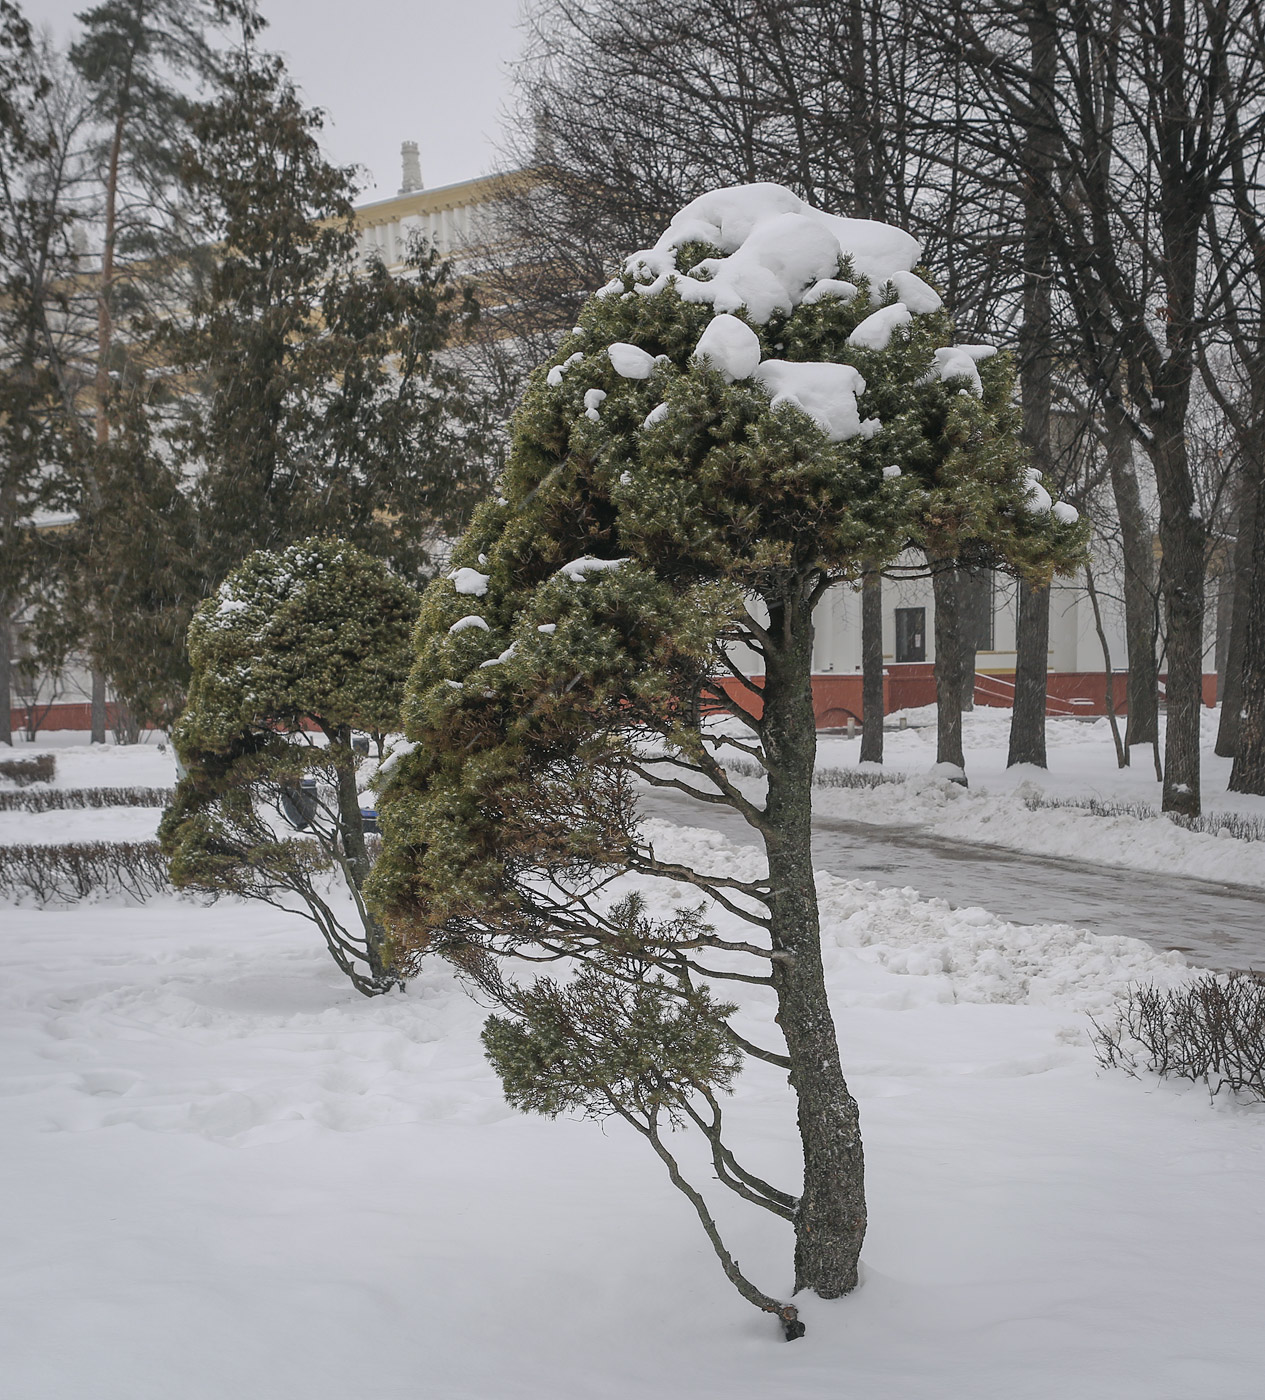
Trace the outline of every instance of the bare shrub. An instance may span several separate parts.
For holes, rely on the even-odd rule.
[[[173,790],[169,788],[129,787],[98,787],[78,789],[39,789],[31,791],[0,792],[0,811],[20,811],[36,813],[57,810],[94,809],[119,807],[132,808],[163,808],[171,801]]]
[[[1059,798],[1031,792],[1024,799],[1029,810],[1056,809],[1074,809],[1087,811],[1096,816],[1108,817],[1129,816],[1144,820],[1165,816],[1171,822],[1188,830],[1216,836],[1223,833],[1236,839],[1251,841],[1265,840],[1265,818],[1240,813],[1213,811],[1194,816],[1164,813],[1149,803],[1124,799],[1106,799],[1093,796],[1086,798]]]
[[[864,769],[818,768],[813,773],[812,780],[813,786],[829,788],[860,789],[873,788],[883,784],[903,781],[903,776]],[[765,769],[754,761],[726,758],[724,764],[725,770],[734,776],[744,778],[765,778]]]
[[[29,844],[0,847],[0,895],[10,899],[32,898],[37,904],[72,903],[95,896],[122,893],[140,902],[170,890],[166,862],[157,841],[123,843],[105,842],[53,844]]]
[[[167,861],[157,841],[0,845],[0,897],[15,901],[29,899],[39,905],[66,904],[121,893],[141,903],[157,895],[176,892],[169,878]],[[319,842],[306,838],[294,838],[284,843],[295,869],[316,878],[335,869],[333,860]],[[381,848],[380,838],[370,836],[366,843],[373,859]],[[211,891],[211,899],[218,898],[218,892]]]
[[[0,778],[9,779],[21,787],[34,783],[52,781],[56,767],[56,757],[50,754],[42,754],[33,756],[0,760]]]
[[[1258,1101],[1265,1101],[1265,978],[1255,972],[1233,972],[1227,974],[1205,973],[1183,987],[1165,990],[1152,985],[1133,987],[1110,1026],[1093,1021],[1099,1063],[1105,1068],[1118,1068],[1136,1076],[1141,1070],[1206,1084],[1213,1096],[1226,1088]]]

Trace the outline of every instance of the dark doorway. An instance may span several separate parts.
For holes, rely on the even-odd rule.
[[[895,613],[896,632],[895,649],[895,659],[897,663],[908,662],[924,662],[926,658],[926,608],[896,608]]]

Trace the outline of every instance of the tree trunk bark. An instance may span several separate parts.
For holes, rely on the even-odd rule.
[[[1197,817],[1201,808],[1200,767],[1200,714],[1202,696],[1205,551],[1205,524],[1197,515],[1184,438],[1180,426],[1156,440],[1155,465],[1160,498],[1161,580],[1167,626],[1167,707],[1162,810]]]
[[[12,699],[12,625],[9,608],[0,609],[0,742],[12,746],[12,726],[11,721]]]
[[[1265,796],[1265,511],[1261,507],[1261,481],[1265,476],[1260,445],[1254,442],[1248,455],[1252,460],[1245,467],[1245,481],[1251,479],[1253,503],[1250,512],[1241,512],[1240,529],[1243,514],[1251,514],[1251,535],[1246,570],[1246,586],[1241,593],[1236,589],[1235,622],[1243,617],[1241,666],[1236,707],[1239,713],[1234,759],[1229,786],[1231,791]],[[1239,560],[1236,540],[1236,565]]]
[[[1234,580],[1232,568],[1226,567],[1224,559],[1216,577],[1215,637],[1214,664],[1217,678],[1216,689],[1217,704],[1223,702],[1232,614]]]
[[[812,777],[817,745],[811,688],[812,622],[808,588],[801,582],[794,597],[769,602],[769,634],[775,643],[766,660],[762,729],[769,768],[766,849],[773,894],[770,899],[771,940],[775,952],[786,955],[774,961],[772,974],[779,1007],[778,1019],[791,1063],[789,1079],[798,1101],[798,1122],[804,1162],[804,1184],[795,1219],[795,1289],[811,1289],[824,1298],[838,1297],[854,1288],[866,1225],[863,1155],[857,1106],[842,1075],[834,1024],[826,993],[811,849]]]
[[[975,568],[959,568],[957,583],[959,602],[960,648],[961,654],[961,689],[960,707],[963,712],[973,711],[979,640],[986,621],[985,609],[991,602],[990,582],[985,571]]]
[[[1057,48],[1052,16],[1047,6],[1034,6],[1026,12],[1031,69],[1029,96],[1033,119],[1025,128],[1024,161],[1028,173],[1024,183],[1023,290],[1023,319],[1019,333],[1019,370],[1023,441],[1033,467],[1048,477],[1054,468],[1053,431],[1052,239],[1048,192],[1058,153],[1058,129],[1053,114],[1053,91],[1057,67]],[[1018,584],[1015,687],[1007,766],[1025,763],[1045,768],[1047,764],[1045,730],[1048,671],[1049,587],[1033,587],[1021,579]]]
[[[1007,765],[1029,764],[1043,768],[1047,767],[1046,732],[1050,591],[1048,586],[1032,587],[1020,579],[1017,625],[1015,691]]]
[[[884,710],[882,618],[882,574],[873,567],[864,573],[862,587],[862,667],[863,671],[861,761],[881,764],[883,760],[883,732]]]
[[[1238,486],[1236,508],[1236,535],[1233,554],[1233,574],[1230,631],[1221,695],[1222,708],[1215,749],[1218,756],[1234,758],[1237,752],[1241,715],[1243,708],[1243,676],[1248,619],[1251,613],[1255,578],[1253,567],[1254,541],[1261,494],[1259,473],[1245,460]]]
[[[90,714],[91,736],[89,741],[93,744],[105,744],[107,723],[106,682],[104,673],[98,668],[94,667],[91,673],[91,691]]]
[[[933,561],[935,672],[937,700],[937,764],[949,764],[960,770],[962,785],[966,784],[965,765],[962,741],[962,716],[961,701],[964,669],[961,642],[961,613],[959,591],[959,571],[951,561]]]
[[[1132,442],[1122,413],[1113,398],[1103,405],[1107,428],[1106,447],[1110,477],[1121,533],[1127,662],[1128,666],[1126,754],[1134,744],[1152,745],[1158,737],[1158,668],[1156,658],[1157,604],[1157,575],[1151,524],[1144,509],[1134,464]]]

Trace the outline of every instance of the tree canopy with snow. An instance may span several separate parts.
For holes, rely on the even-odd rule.
[[[793,1225],[796,1287],[834,1298],[854,1288],[866,1219],[858,1112],[843,1077],[823,980],[809,836],[815,729],[810,685],[814,607],[827,588],[915,543],[937,558],[997,562],[1035,580],[1076,562],[1082,527],[1025,466],[1017,441],[1009,360],[988,346],[961,345],[911,236],[880,223],[830,216],[776,184],[713,190],[682,209],[653,248],[635,253],[585,307],[552,363],[539,369],[518,412],[501,496],[481,507],[455,553],[452,572],[425,592],[404,708],[406,733],[416,744],[383,792],[385,847],[370,884],[374,900],[402,944],[440,950],[463,966],[507,1013],[489,1022],[486,1044],[514,1102],[548,1112],[565,1105],[621,1116],[648,1138],[694,1205],[731,1281],[798,1336],[796,1308],[763,1293],[737,1270],[700,1195],[682,1179],[660,1130],[690,1122],[710,1141],[718,1180]],[[805,1180],[795,1193],[775,1188],[739,1165],[721,1135],[720,1098],[745,1054],[785,1067],[797,1098]],[[669,788],[738,810],[766,848],[767,875],[745,880],[661,861],[637,822],[637,784]],[[742,1037],[708,986],[733,977],[773,989],[783,1049]],[[668,921],[650,918],[637,900],[609,901],[604,887],[620,872],[663,877],[702,892],[705,903]],[[502,973],[505,955],[558,960],[575,975],[528,985]],[[733,659],[738,645],[755,652],[764,677],[753,683]],[[747,925],[740,938],[716,933],[708,909]],[[765,785],[739,782],[726,759],[757,765]]]
[[[376,738],[380,755],[386,735],[397,730],[418,593],[385,564],[344,541],[310,539],[281,551],[251,554],[199,608],[189,628],[191,679],[188,702],[171,736],[185,771],[159,831],[174,885],[275,901],[286,892],[299,896],[342,971],[366,996],[387,990],[400,979],[387,938],[360,898],[369,867],[361,814],[355,730]],[[362,928],[350,933],[322,890],[327,865],[341,872]],[[307,836],[295,837],[293,825],[301,825]]]

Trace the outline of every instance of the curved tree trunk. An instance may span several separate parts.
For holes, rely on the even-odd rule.
[[[795,597],[770,602],[768,630],[773,644],[766,659],[762,725],[768,776],[766,851],[773,894],[769,901],[773,950],[786,956],[774,960],[772,974],[779,1007],[778,1019],[791,1063],[789,1079],[798,1101],[798,1122],[804,1162],[804,1188],[796,1211],[795,1286],[833,1299],[856,1286],[860,1251],[866,1228],[863,1157],[858,1108],[843,1077],[832,1015],[826,995],[811,847],[812,776],[817,744],[811,689],[812,617],[807,587],[801,583]]]
[[[883,763],[884,692],[883,687],[882,594],[882,574],[876,569],[867,569],[863,577],[862,590],[862,668],[863,672],[861,762]]]

